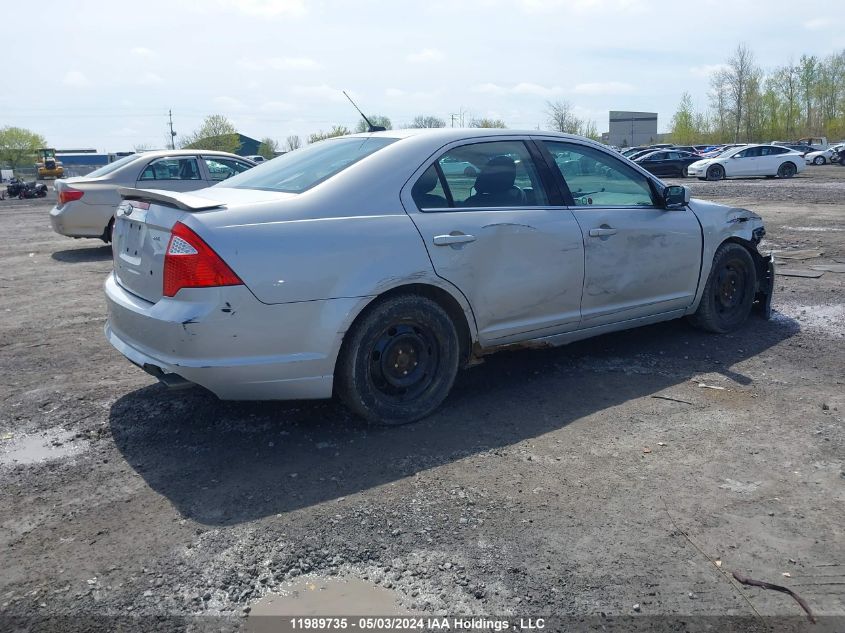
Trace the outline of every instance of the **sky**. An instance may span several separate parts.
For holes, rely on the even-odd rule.
[[[138,146],[165,147],[169,109],[177,134],[191,133],[208,114],[225,114],[244,135],[282,140],[292,133],[303,136],[338,124],[354,127],[360,119],[340,90],[346,90],[366,113],[387,115],[398,128],[420,114],[435,115],[447,121],[483,117],[502,118],[511,129],[544,128],[548,101],[568,101],[578,116],[595,121],[600,132],[608,129],[608,110],[658,111],[659,131],[665,131],[683,92],[690,92],[699,110],[708,107],[708,74],[725,61],[740,42],[750,47],[762,69],[770,69],[806,54],[825,56],[845,49],[845,3],[768,0],[419,0],[415,2],[368,0],[222,0],[66,1],[40,0],[37,14],[24,1],[4,5],[3,24],[29,24],[32,28],[4,29],[5,81],[0,93],[0,126],[14,125],[40,132],[53,147],[125,151]]]

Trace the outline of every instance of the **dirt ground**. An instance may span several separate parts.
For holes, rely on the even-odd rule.
[[[844,274],[825,272],[820,278],[777,277],[774,319],[752,318],[740,332],[726,336],[705,335],[678,321],[598,338],[555,350],[502,353],[463,373],[441,412],[420,423],[396,429],[366,428],[334,402],[226,403],[201,390],[168,391],[125,360],[104,341],[103,281],[111,267],[110,250],[99,241],[66,239],[50,231],[47,201],[0,201],[0,630],[117,630],[162,630],[235,629],[252,626],[247,615],[264,596],[285,593],[294,579],[317,592],[329,576],[358,580],[391,596],[401,613],[549,617],[545,630],[575,630],[576,626],[685,630],[718,623],[714,630],[799,630],[806,621],[796,601],[782,593],[737,584],[731,572],[793,588],[822,619],[812,630],[845,631],[845,327]],[[794,270],[845,262],[845,168],[812,167],[794,180],[689,181],[695,195],[751,208],[767,221],[766,250],[818,249],[821,257],[779,264]]]

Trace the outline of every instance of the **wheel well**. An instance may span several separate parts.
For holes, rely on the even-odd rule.
[[[368,304],[355,318],[347,332],[369,311],[387,299],[400,295],[416,295],[425,297],[437,303],[447,314],[455,326],[461,348],[460,355],[465,364],[469,359],[472,348],[472,336],[465,312],[456,299],[446,291],[436,286],[425,284],[408,284],[391,289],[381,294]]]

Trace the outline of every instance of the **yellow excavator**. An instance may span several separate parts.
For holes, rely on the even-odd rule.
[[[63,165],[56,157],[56,152],[54,148],[42,148],[37,150],[38,159],[36,165],[38,179],[51,178],[61,178],[65,175]]]

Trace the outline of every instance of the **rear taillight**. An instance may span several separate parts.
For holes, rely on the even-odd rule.
[[[163,296],[172,297],[182,288],[192,288],[242,285],[242,281],[217,254],[193,231],[180,221],[173,226],[164,261],[163,284]]]
[[[67,203],[67,202],[79,200],[83,197],[84,193],[83,191],[71,188],[62,188],[58,193],[58,199],[59,207]]]

